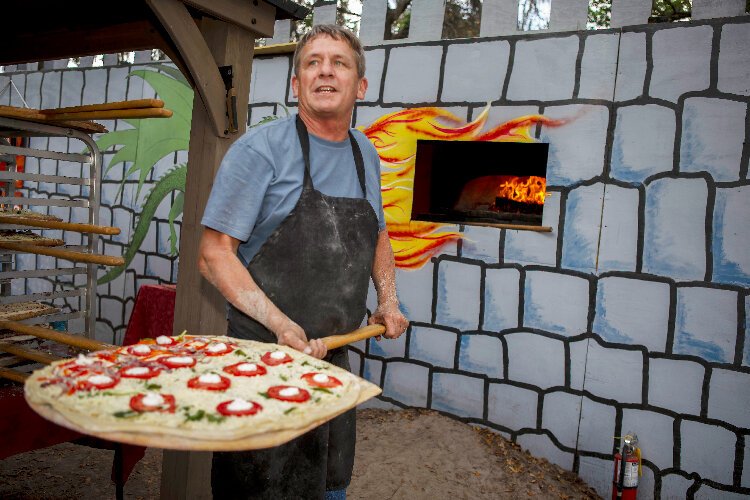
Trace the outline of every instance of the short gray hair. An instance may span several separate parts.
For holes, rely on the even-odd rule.
[[[301,52],[304,46],[320,36],[328,36],[336,40],[342,40],[346,42],[354,52],[357,68],[358,76],[361,80],[365,75],[365,56],[362,44],[353,32],[346,28],[341,26],[329,24],[319,24],[313,26],[311,30],[303,35],[298,42],[294,54],[294,74],[299,77],[298,71],[300,62]]]

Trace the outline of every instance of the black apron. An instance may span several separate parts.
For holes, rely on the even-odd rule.
[[[304,160],[304,178],[302,192],[296,206],[261,247],[248,266],[250,274],[269,299],[302,328],[310,339],[349,332],[359,327],[366,313],[366,300],[378,233],[378,219],[366,196],[364,164],[359,146],[350,131],[349,136],[363,198],[329,197],[314,189],[310,171],[309,138],[305,125],[298,115],[296,125]],[[212,487],[214,498],[323,499],[326,490],[346,489],[351,479],[356,435],[355,410],[353,409],[280,447],[257,451],[213,454]],[[228,320],[228,336],[266,342],[276,342],[276,336],[259,323],[230,305]],[[328,352],[326,360],[349,371],[348,353],[345,347]]]

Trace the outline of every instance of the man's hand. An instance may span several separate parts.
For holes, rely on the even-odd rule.
[[[319,339],[314,339],[308,342],[305,332],[301,327],[289,318],[285,318],[273,331],[276,335],[280,345],[286,345],[304,353],[312,356],[321,360],[327,353],[327,346]]]
[[[383,324],[386,328],[386,332],[384,336],[389,339],[395,339],[401,336],[407,329],[409,322],[401,312],[397,304],[380,304],[376,310],[368,320],[368,324]]]

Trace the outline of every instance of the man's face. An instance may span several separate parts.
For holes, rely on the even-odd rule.
[[[358,77],[355,54],[346,41],[334,39],[324,34],[310,41],[301,51],[298,71],[299,75],[292,75],[292,87],[294,95],[299,101],[299,106],[312,116],[322,118],[346,118],[350,116],[356,99],[363,99],[367,89],[367,79]]]

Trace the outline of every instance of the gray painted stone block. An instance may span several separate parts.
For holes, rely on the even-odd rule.
[[[549,151],[547,177],[548,184],[560,186],[589,179],[602,173],[604,164],[604,151],[609,120],[609,110],[605,107],[596,105],[568,105],[545,108],[544,115],[549,118],[565,121],[561,126],[543,126],[540,141],[549,143]]]
[[[705,368],[700,364],[692,361],[656,358],[651,358],[649,362],[648,389],[648,403],[653,406],[667,409],[678,413],[690,415],[700,415],[701,407],[701,396],[703,392],[703,378],[705,374]]]
[[[458,328],[464,330],[478,329],[480,298],[480,287],[481,267],[474,265],[451,261],[442,261],[439,265],[438,273],[436,319],[437,324]]]
[[[741,479],[741,486],[745,488],[750,487],[750,467],[743,467],[743,471]],[[743,464],[750,464],[750,445],[747,435],[745,435],[744,457]]]
[[[364,45],[374,45],[383,40],[385,22],[388,6],[386,2],[372,1],[362,3],[362,14],[359,32],[359,37]]]
[[[480,37],[488,37],[502,35],[515,34],[517,31],[517,22],[518,2],[511,0],[484,0],[482,3],[480,26]]]
[[[612,459],[604,460],[599,458],[587,456],[580,457],[578,476],[582,479],[590,486],[594,488],[604,499],[611,495],[612,483],[612,479],[614,468]]]
[[[501,232],[498,228],[471,226],[466,226],[463,232],[462,247],[462,257],[479,260],[490,263],[497,263],[499,260],[499,240]]]
[[[642,468],[642,475],[639,479],[638,488],[637,499],[642,500],[646,500],[655,498],[655,487],[656,479],[653,471],[648,466],[644,465]]]
[[[569,343],[570,373],[570,387],[575,390],[583,390],[585,378],[585,370],[589,343],[593,341],[589,339],[584,339]]]
[[[149,226],[145,237],[143,241],[140,246],[139,251],[144,252],[157,252],[157,225],[152,223]]]
[[[362,358],[363,358],[361,354],[355,351],[350,349],[347,353],[351,373],[358,375],[361,373],[362,363]]]
[[[733,492],[715,488],[712,487],[707,484],[702,484],[695,493],[694,498],[697,500],[714,500],[718,499],[725,500],[746,500],[749,496],[746,494]]]
[[[637,240],[639,228],[638,218],[639,192],[634,188],[626,188],[610,184],[605,185],[601,235],[599,245],[598,272],[615,271],[635,271],[637,263]]]
[[[427,407],[427,393],[430,374],[430,370],[424,366],[416,365],[412,363],[403,363],[399,361],[389,361],[385,367],[385,382],[383,385],[383,395],[405,404],[422,408]]]
[[[540,396],[534,391],[506,384],[490,384],[488,392],[488,421],[515,431],[525,428],[534,429],[537,425],[537,407]]]
[[[570,31],[585,30],[587,22],[588,0],[556,0],[555,5],[550,17],[549,31]]]
[[[291,20],[287,19],[282,20],[275,20],[274,26],[273,37],[269,39],[266,38],[267,45],[286,43],[290,41],[291,29]]]
[[[723,421],[740,428],[750,428],[750,374],[721,369],[714,369],[711,375],[708,405],[708,417]]]
[[[60,107],[78,106],[81,102],[81,95],[83,87],[83,74],[80,72],[75,72],[67,71],[62,73],[61,77],[60,90],[61,94],[59,103]],[[116,100],[108,98],[111,102]],[[2,84],[0,82],[0,88],[2,88]],[[109,86],[114,87],[114,85]]]
[[[506,268],[502,269],[487,269],[485,277],[484,310],[484,319],[482,328],[487,331],[501,331],[505,329],[518,327],[519,288],[520,282],[520,271],[514,268]]]
[[[564,386],[565,380],[565,353],[563,341],[546,337],[529,332],[519,332],[506,335],[508,354],[508,377],[511,381],[527,383],[545,389],[553,387]]]
[[[589,282],[581,277],[543,271],[528,271],[526,275],[524,306],[524,317],[523,326],[541,329],[554,333],[567,336],[577,335],[586,331],[587,327],[589,296]]]
[[[713,253],[713,281],[748,286],[750,285],[750,254],[747,250],[750,246],[750,228],[745,222],[750,215],[750,189],[747,185],[730,188],[717,188],[714,206],[713,223],[714,236],[712,241]]]
[[[615,407],[593,401],[588,398],[584,397],[582,407],[581,419],[579,427],[578,446],[579,451],[604,453],[609,454],[612,449],[612,439],[615,433],[616,416],[617,412]]]
[[[410,19],[409,35],[408,39],[410,42],[415,41],[427,41],[440,39],[442,33],[442,29],[445,12],[445,1],[437,2],[433,0],[413,0],[411,9],[412,15]]]
[[[443,48],[439,46],[408,46],[391,49],[383,94],[383,102],[425,103],[434,103],[437,99],[441,60]]]
[[[599,246],[600,226],[602,218],[602,210],[604,191],[604,184],[597,183],[592,185],[582,185],[570,191],[567,198],[564,235],[562,250],[562,267],[579,270],[586,272],[595,272],[597,261],[597,253]]]
[[[251,73],[250,103],[286,103],[286,94],[290,68],[290,57],[255,58],[253,61]]]
[[[693,0],[692,11],[692,19],[706,19],[724,17],[740,16],[745,14],[745,9],[746,3],[742,0]]]
[[[364,100],[366,102],[371,102],[379,100],[381,83],[383,76],[383,72],[385,57],[385,49],[367,51],[365,55],[366,59],[366,71],[365,76],[368,81],[368,88]]]
[[[389,339],[381,338],[380,342],[373,338],[369,339],[369,353],[373,355],[385,357],[397,357],[401,358],[405,357],[406,339],[407,335],[402,335],[396,339]]]
[[[170,235],[171,235],[170,230],[169,224],[165,222],[159,222],[158,225],[159,231],[158,229],[157,251],[164,255],[170,255],[171,250]],[[175,224],[175,230],[177,241],[177,248],[179,248],[179,242],[180,226]]]
[[[10,94],[10,98],[9,105],[19,107],[26,107],[23,102],[21,98],[23,96],[25,100],[27,82],[26,75],[18,75],[11,75],[11,80],[16,88],[12,90],[9,90]],[[27,103],[30,107],[32,105]]]
[[[668,474],[662,477],[662,484],[661,493],[663,498],[678,499],[687,498],[687,490],[692,486],[693,481],[676,474]]]
[[[648,95],[676,102],[679,96],[687,92],[703,90],[709,87],[711,50],[713,33],[713,28],[707,25],[702,26],[680,27],[658,30],[653,34],[652,45],[653,70]]]
[[[508,41],[494,41],[454,44],[448,47],[443,75],[443,87],[440,99],[443,102],[485,102],[494,101],[500,98],[506,73],[508,68],[510,45]]]
[[[543,232],[512,230],[506,230],[505,234],[504,263],[537,264],[555,266],[557,255],[557,243],[560,212],[560,193],[548,191],[545,198],[542,225],[553,228],[551,232]]]
[[[470,335],[465,334],[461,336],[459,356],[459,369],[461,370],[485,375],[491,378],[499,379],[503,379],[503,346],[499,338],[487,335],[475,334]]]
[[[737,333],[737,291],[732,291],[708,288],[690,287],[677,289],[677,306],[673,352],[680,354],[688,354],[698,356],[709,361],[729,363],[733,362]]]
[[[657,173],[671,171],[673,167],[674,138],[676,127],[675,112],[669,108],[653,104],[628,106],[618,109],[616,123],[611,162],[611,174],[616,179],[631,182],[642,182],[648,177]]]
[[[629,344],[645,346],[649,351],[666,352],[670,298],[670,286],[664,283],[611,276],[600,279],[597,286],[597,303],[593,330],[608,342]]]
[[[736,439],[736,435],[728,430],[720,427],[687,420],[683,420],[680,427],[681,445],[680,463],[681,469],[689,473],[698,473],[703,479],[710,479],[719,483],[732,485]]]
[[[422,267],[416,270],[397,269],[396,274],[397,289],[402,311],[405,316],[411,321],[430,322],[432,318],[433,280],[434,263],[428,262]]]
[[[750,44],[750,24],[744,23],[740,24],[724,24],[722,28],[718,66],[718,89],[723,92],[745,95],[750,95],[750,53],[747,49]]]
[[[590,342],[586,367],[586,375],[583,388],[596,396],[609,399],[614,399],[622,403],[642,403],[643,372],[643,356],[640,351],[633,351],[621,349],[606,348],[595,342]]]
[[[42,73],[30,73],[26,75],[26,83],[25,88],[23,91],[26,104],[31,108],[41,108],[41,99]]]
[[[635,432],[639,439],[643,459],[650,461],[660,469],[665,469],[673,467],[673,449],[674,445],[673,426],[674,418],[654,412],[623,408],[622,429],[623,433]]]
[[[16,91],[10,86],[11,80],[9,76],[4,75],[0,72],[0,90],[3,94],[0,94],[0,105],[9,105],[10,99],[10,95]]]
[[[170,281],[172,266],[172,262],[168,259],[159,256],[149,255],[146,259],[146,275],[155,278],[160,278],[166,281]]]
[[[620,40],[619,59],[615,92],[615,101],[622,101],[636,98],[643,95],[646,70],[647,65],[646,58],[646,33],[623,33]],[[613,19],[615,9],[613,5]],[[650,12],[650,5],[647,11]]]
[[[336,1],[328,3],[324,3],[316,2],[316,5],[313,10],[313,25],[322,24],[336,24]]]
[[[101,321],[97,321],[95,326],[94,339],[103,342],[111,343],[115,343],[115,337],[114,330],[107,324]]]
[[[431,408],[447,412],[462,417],[482,419],[484,412],[484,379],[449,373],[433,373]]]
[[[542,418],[542,428],[551,432],[562,445],[572,449],[576,446],[578,431],[578,426],[582,403],[582,397],[562,392],[552,392],[544,395]]]
[[[643,272],[672,277],[677,280],[703,280],[705,276],[706,244],[704,225],[696,222],[705,220],[707,203],[707,186],[704,179],[683,179],[661,178],[646,186],[645,224],[644,235]]]
[[[380,385],[381,381],[381,376],[383,367],[383,363],[382,361],[370,358],[365,358],[362,376],[366,379],[375,384]]]
[[[552,101],[572,98],[575,81],[575,66],[579,45],[579,39],[575,36],[541,39],[533,40],[519,40],[516,44],[513,68],[506,99],[513,100],[531,100]]]
[[[275,116],[274,110],[274,106],[254,106],[250,112],[250,125],[254,125],[271,116]]]
[[[716,181],[734,181],[739,180],[742,152],[745,135],[744,125],[748,107],[745,103],[724,99],[702,98],[689,98],[684,101],[682,136],[680,154],[680,171],[689,172],[708,171]]]
[[[747,339],[750,334],[750,295],[745,297],[744,308],[745,306],[745,334]],[[746,366],[750,366],[750,342],[746,341],[744,350],[743,365]]]
[[[652,0],[628,0],[624,1],[614,2],[611,8],[611,27],[613,28],[647,23],[651,12]]]
[[[580,98],[612,100],[615,86],[615,74],[616,70],[619,39],[619,34],[588,35],[585,40],[584,52],[581,64],[581,72],[578,96]]]
[[[426,362],[434,366],[446,368],[454,368],[454,363],[457,338],[456,333],[436,328],[430,328],[422,326],[413,326],[411,332],[411,337],[409,347],[409,358]]]
[[[549,437],[543,434],[523,434],[518,437],[516,442],[523,448],[527,450],[534,456],[543,457],[566,470],[573,470],[574,454],[560,450],[552,441]]]
[[[98,68],[96,69],[88,69],[84,71],[84,84],[82,100],[82,104],[95,104],[107,102],[106,94],[107,92],[107,86],[108,70],[105,68]],[[136,88],[148,85],[140,79],[132,79],[140,82],[140,86],[134,82],[131,80],[129,88]],[[132,97],[128,96],[129,99],[137,99],[144,95],[142,93],[137,97]],[[148,89],[153,93],[149,85]]]

